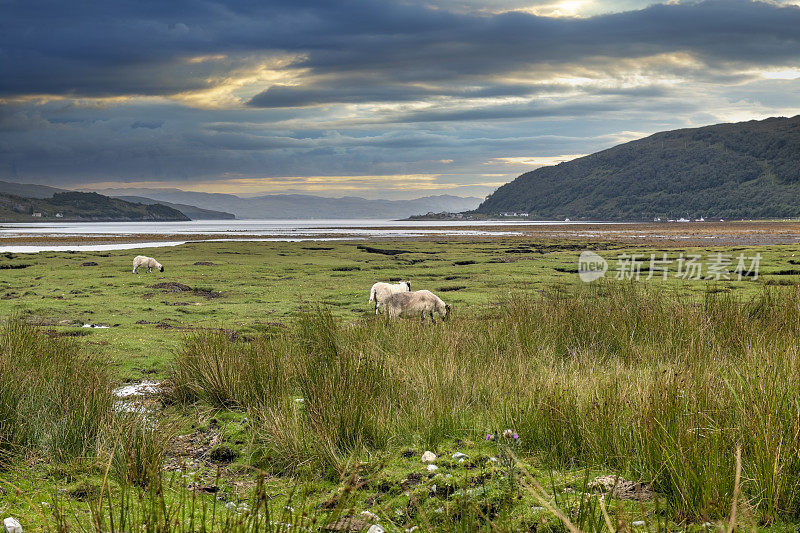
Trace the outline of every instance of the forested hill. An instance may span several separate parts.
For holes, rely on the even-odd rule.
[[[528,212],[531,219],[652,220],[656,218],[755,218],[800,217],[800,115],[790,118],[778,118],[662,132],[567,162],[526,173],[498,189],[479,206],[477,212],[491,215],[509,212]]]
[[[188,217],[178,210],[159,204],[148,205],[128,202],[95,193],[65,192],[55,194],[50,198],[26,198],[0,192],[0,221],[100,221],[186,221]]]

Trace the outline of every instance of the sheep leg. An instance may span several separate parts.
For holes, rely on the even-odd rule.
[[[435,320],[433,311],[430,311],[429,313],[430,315],[431,323],[434,324],[435,324]]]
[[[377,299],[375,301],[374,307],[375,315],[378,315],[378,304],[379,306]]]
[[[132,271],[133,274],[136,274],[137,272],[137,267],[134,267]]]

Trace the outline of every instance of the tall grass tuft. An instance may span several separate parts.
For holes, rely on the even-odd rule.
[[[165,421],[156,421],[145,415],[138,413],[121,413],[116,418],[112,431],[110,441],[104,446],[112,456],[111,463],[117,478],[127,484],[143,487],[147,487],[160,480],[162,466],[171,439],[175,433],[174,429]]]
[[[741,445],[742,495],[764,523],[800,517],[800,302],[799,290],[769,290],[750,301],[710,290],[700,302],[638,284],[607,282],[557,291],[538,297],[517,294],[498,304],[494,318],[475,318],[464,312],[447,323],[421,325],[413,321],[370,320],[340,325],[324,309],[305,313],[290,331],[249,344],[199,336],[188,339],[176,363],[175,380],[195,398],[230,402],[248,411],[256,444],[256,455],[270,468],[298,468],[309,463],[337,470],[360,455],[400,445],[420,444],[433,448],[447,439],[473,437],[504,427],[514,427],[521,437],[520,453],[540,456],[552,467],[576,466],[610,470],[652,484],[679,518],[704,520],[724,517],[732,505],[737,447]]]
[[[59,461],[93,455],[97,452],[98,437],[110,416],[112,403],[111,382],[105,365],[96,357],[83,354],[74,340],[46,337],[14,317],[0,324],[0,463],[22,450],[31,450]]]

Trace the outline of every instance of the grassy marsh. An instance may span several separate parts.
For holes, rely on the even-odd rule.
[[[733,502],[737,447],[742,450],[738,523],[744,528],[789,527],[800,520],[800,395],[796,386],[800,373],[800,300],[792,246],[664,250],[673,258],[682,253],[762,253],[761,278],[738,281],[609,281],[586,285],[577,281],[577,253],[591,248],[610,258],[624,252],[652,252],[617,243],[488,241],[372,242],[372,249],[406,250],[393,256],[363,249],[356,243],[201,243],[158,251],[165,273],[131,275],[128,262],[138,251],[69,254],[64,252],[4,257],[4,264],[29,266],[3,269],[3,315],[20,317],[6,325],[2,368],[12,369],[23,360],[44,372],[33,397],[47,397],[51,388],[64,391],[57,401],[92,418],[65,420],[54,409],[38,409],[37,429],[57,423],[88,433],[59,457],[52,453],[53,436],[17,438],[0,474],[6,484],[0,510],[41,528],[58,528],[58,516],[88,529],[108,529],[110,519],[146,522],[151,513],[183,513],[184,520],[160,530],[185,530],[191,519],[214,530],[253,530],[255,522],[237,507],[254,498],[282,521],[312,527],[363,511],[377,514],[388,531],[418,526],[424,530],[562,530],[563,526],[525,481],[529,475],[546,489],[545,500],[586,530],[603,530],[607,524],[586,483],[600,474],[616,474],[653,485],[656,501],[606,500],[614,529],[635,529],[639,519],[651,530],[725,523]],[[374,280],[402,278],[441,294],[457,311],[447,323],[387,322],[370,314],[366,292]],[[112,382],[154,376],[168,378],[169,389],[150,399],[144,411],[114,414],[109,396]],[[24,418],[22,403],[5,402],[3,425]],[[419,459],[425,449],[436,452],[438,470],[429,472]],[[64,363],[97,378],[51,371]],[[499,434],[510,427],[521,437],[511,442]],[[181,283],[192,290],[174,291],[159,283]],[[69,392],[52,383],[55,376],[74,386]],[[111,508],[95,508],[104,489]],[[219,508],[212,528],[206,510]],[[109,325],[107,329],[81,328],[82,323]],[[45,362],[23,353],[52,354]],[[75,409],[75,400],[93,408]]]

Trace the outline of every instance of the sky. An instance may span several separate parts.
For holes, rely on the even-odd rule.
[[[162,1],[55,2],[0,0],[0,180],[73,188],[162,187],[243,195],[288,193],[399,199],[441,194],[482,197],[522,173],[664,130],[800,114],[800,0],[724,0],[651,2],[635,0],[386,0]]]

